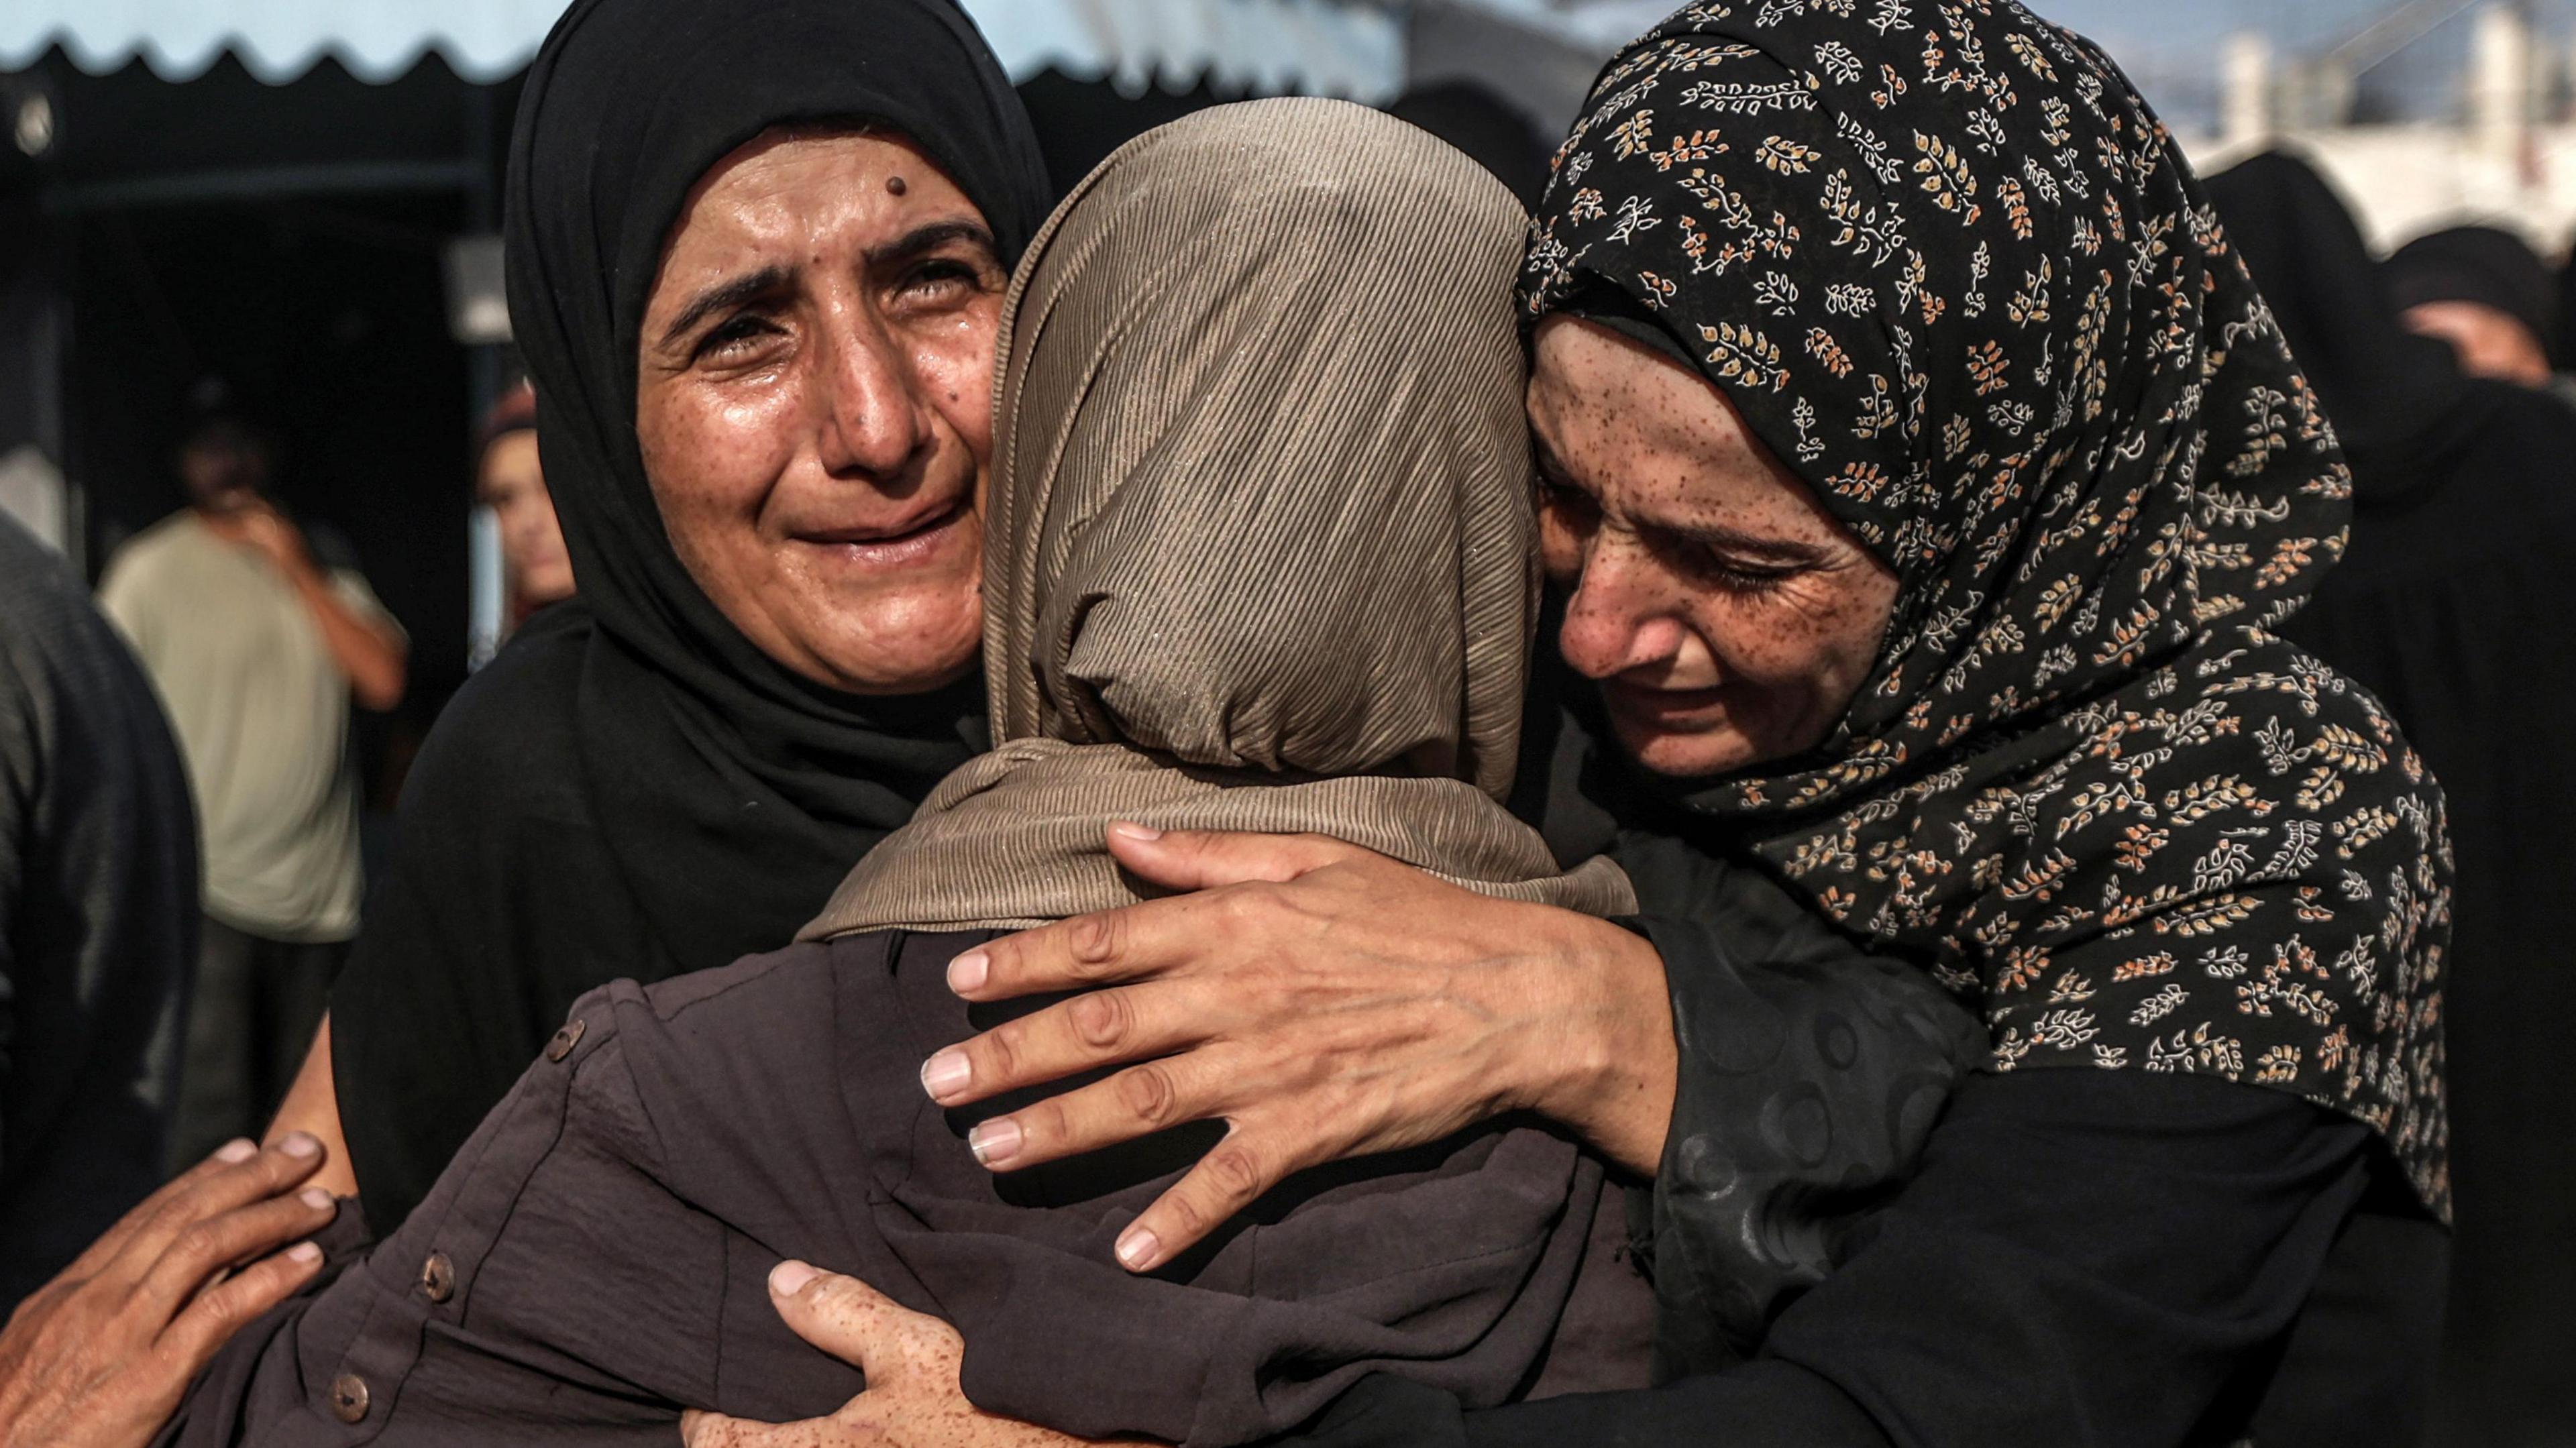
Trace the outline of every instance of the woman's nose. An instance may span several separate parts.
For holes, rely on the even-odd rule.
[[[1603,679],[1672,659],[1680,647],[1684,630],[1671,613],[1670,589],[1645,549],[1603,533],[1586,550],[1580,581],[1567,606],[1558,644],[1566,662],[1588,678]]]
[[[856,473],[887,479],[902,473],[925,437],[924,413],[907,353],[882,329],[863,322],[849,327],[831,342],[829,362],[822,370],[823,420],[820,448],[823,465],[835,476]]]

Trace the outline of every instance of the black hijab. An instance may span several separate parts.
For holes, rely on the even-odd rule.
[[[558,22],[529,74],[512,143],[504,235],[513,323],[539,397],[540,453],[580,582],[579,599],[541,614],[441,719],[407,788],[398,851],[334,1004],[334,1060],[343,1121],[373,1224],[390,1230],[586,988],[620,976],[658,979],[785,943],[845,874],[940,778],[983,746],[980,692],[972,680],[922,697],[860,699],[809,683],[764,655],[710,604],[670,548],[644,474],[635,430],[637,337],[664,241],[689,189],[716,162],[769,127],[806,121],[881,124],[918,144],[982,211],[1007,266],[1043,219],[1052,198],[1025,111],[972,23],[948,0],[582,0]]]
[[[2260,287],[2264,299],[2343,446],[2363,497],[2420,483],[2434,461],[2455,451],[2491,409],[2493,393],[2461,375],[2449,343],[2410,332],[2399,324],[2387,273],[2378,266],[2347,208],[2320,174],[2295,157],[2266,151],[2208,179],[2207,191],[2231,243]]]

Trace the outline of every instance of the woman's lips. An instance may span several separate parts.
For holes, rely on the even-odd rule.
[[[868,572],[912,566],[934,558],[955,542],[967,515],[965,508],[952,505],[921,523],[899,532],[871,534],[865,530],[844,530],[796,536],[794,542],[818,550],[834,561]]]
[[[1727,695],[1725,688],[1669,689],[1609,679],[1602,686],[1606,700],[1615,711],[1635,721],[1666,728],[1683,728],[1711,722],[1724,717]]]

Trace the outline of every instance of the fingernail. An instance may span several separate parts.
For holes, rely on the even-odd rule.
[[[989,957],[983,950],[972,950],[953,958],[947,968],[946,979],[952,993],[962,994],[981,989],[988,978],[990,964]]]
[[[253,1157],[258,1151],[257,1144],[245,1138],[240,1138],[226,1143],[213,1153],[215,1159],[230,1164],[237,1164]]]
[[[292,1157],[307,1158],[318,1156],[323,1148],[317,1138],[308,1133],[297,1131],[288,1133],[279,1143],[279,1150]]]
[[[320,1261],[323,1255],[322,1249],[314,1243],[309,1241],[298,1243],[286,1250],[284,1255],[290,1260],[302,1265],[309,1265]]]
[[[940,1050],[925,1061],[920,1073],[923,1088],[932,1099],[943,1102],[967,1085],[972,1075],[971,1064],[965,1053],[954,1048]]]
[[[1162,838],[1163,831],[1140,823],[1121,821],[1107,826],[1111,834],[1136,842],[1153,842]]]
[[[991,1167],[1004,1163],[1017,1155],[1023,1145],[1023,1133],[1015,1121],[1008,1117],[998,1117],[979,1124],[969,1131],[968,1145],[980,1164]]]
[[[1119,1239],[1115,1249],[1119,1261],[1131,1271],[1143,1271],[1152,1266],[1159,1252],[1159,1240],[1151,1230],[1139,1226],[1132,1228]]]
[[[318,1187],[308,1187],[299,1192],[299,1199],[308,1206],[318,1210],[334,1208],[335,1204],[333,1194],[326,1189]]]
[[[817,1269],[801,1261],[790,1259],[780,1262],[769,1274],[769,1287],[773,1294],[780,1297],[793,1297],[818,1275]]]

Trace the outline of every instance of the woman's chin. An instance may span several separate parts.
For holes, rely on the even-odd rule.
[[[1739,731],[1726,726],[1705,730],[1678,730],[1613,716],[1614,729],[1623,747],[1640,766],[1656,774],[1679,778],[1705,778],[1733,773],[1759,761],[1762,752]]]

